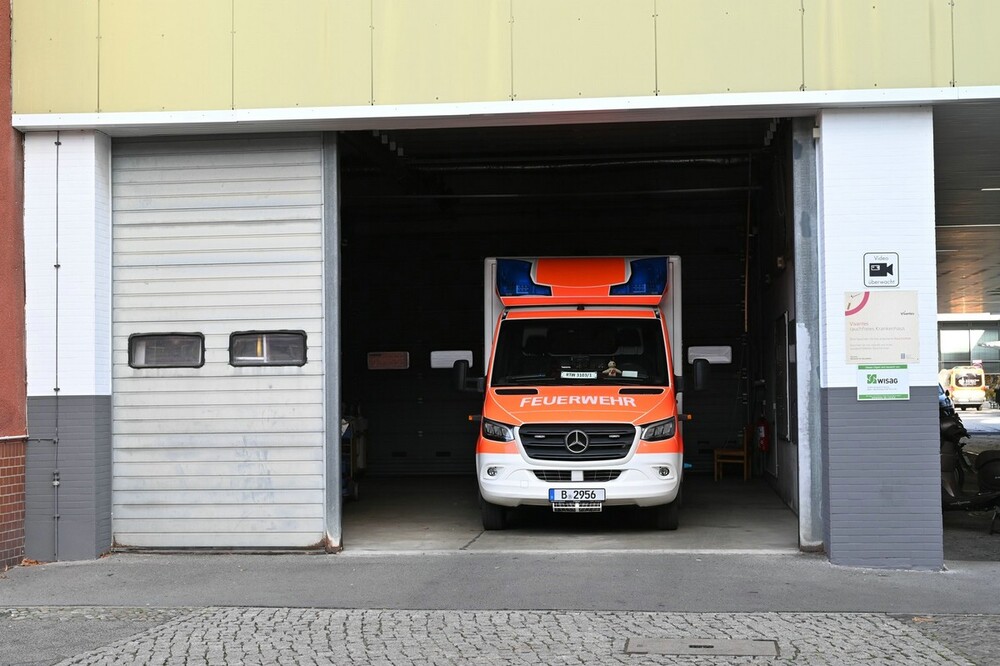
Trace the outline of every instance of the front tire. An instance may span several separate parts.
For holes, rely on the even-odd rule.
[[[680,496],[672,502],[667,504],[657,506],[652,508],[653,514],[653,524],[656,529],[670,531],[677,530],[679,526],[679,518]]]
[[[964,493],[965,477],[965,473],[962,467],[961,452],[959,452],[958,457],[959,458],[956,462],[952,473],[955,491],[960,494]]]
[[[493,504],[480,497],[480,505],[483,528],[488,531],[504,530],[507,525],[507,508],[499,505]]]

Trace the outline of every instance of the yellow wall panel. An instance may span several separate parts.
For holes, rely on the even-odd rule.
[[[680,94],[783,91],[799,90],[802,82],[801,49],[801,13],[799,0],[697,0],[657,0],[657,74],[659,94]]]
[[[296,0],[293,11],[289,11],[289,5],[268,0],[236,0],[234,26],[234,103],[236,108],[309,107],[370,104],[371,94],[371,9],[368,0]]]
[[[805,86],[807,90],[931,87],[948,87],[951,81],[951,29],[950,4],[948,0],[804,0],[804,42]]]
[[[513,86],[515,99],[577,98],[583,97],[648,96],[655,92],[654,0],[512,0]]]
[[[1000,85],[1000,22],[1000,3],[995,0],[955,0],[954,15],[954,53],[956,86]]]
[[[656,87],[656,55],[653,0],[620,0],[616,3],[597,0],[512,0],[513,14],[514,74],[514,95],[516,99],[549,99],[589,97],[643,96],[653,94]]]
[[[232,107],[232,0],[100,0],[100,105],[102,111],[138,111],[227,109]]]
[[[17,0],[12,9],[12,85],[14,113],[45,113],[96,112],[98,108],[98,13],[96,0]]]
[[[1000,85],[1000,43],[994,26],[1000,25],[1000,0],[522,0],[76,0],[12,0],[12,84],[15,113],[51,113],[293,107],[628,96],[750,91],[821,90],[950,86]]]
[[[375,104],[489,101],[510,99],[510,51],[509,0],[373,0],[373,91]]]

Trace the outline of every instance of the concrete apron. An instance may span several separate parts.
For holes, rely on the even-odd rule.
[[[798,553],[798,518],[761,479],[724,478],[716,483],[711,477],[688,475],[685,482],[679,529],[674,532],[651,529],[645,515],[631,507],[610,507],[598,514],[555,514],[545,507],[518,508],[513,514],[510,527],[502,531],[484,531],[480,522],[475,477],[367,477],[361,481],[358,501],[346,501],[343,513],[344,553],[455,552],[650,551],[698,553]]]

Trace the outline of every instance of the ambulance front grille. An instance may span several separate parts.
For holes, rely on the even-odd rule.
[[[621,475],[621,470],[584,470],[582,476],[582,482],[606,482],[615,480]],[[550,482],[572,482],[572,470],[534,470],[535,476],[540,480]]]
[[[520,439],[525,452],[529,458],[539,460],[558,460],[591,461],[614,460],[626,457],[631,449],[636,432],[635,427],[629,424],[525,424],[519,428]],[[586,446],[582,451],[574,452],[567,444],[569,435],[575,432],[583,433],[586,437]],[[574,436],[570,444],[575,444],[582,438]]]
[[[603,507],[603,502],[577,501],[562,501],[560,502],[552,502],[552,508],[553,512],[580,513],[601,512]]]

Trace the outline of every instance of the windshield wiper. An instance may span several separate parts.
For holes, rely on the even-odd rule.
[[[546,374],[540,373],[528,374],[508,376],[499,379],[494,385],[504,385],[528,382],[549,381],[553,379]]]
[[[622,376],[606,377],[602,378],[602,383],[607,384],[613,384],[619,382],[627,384],[642,383],[649,383],[651,377],[645,375],[634,377],[628,377]]]

